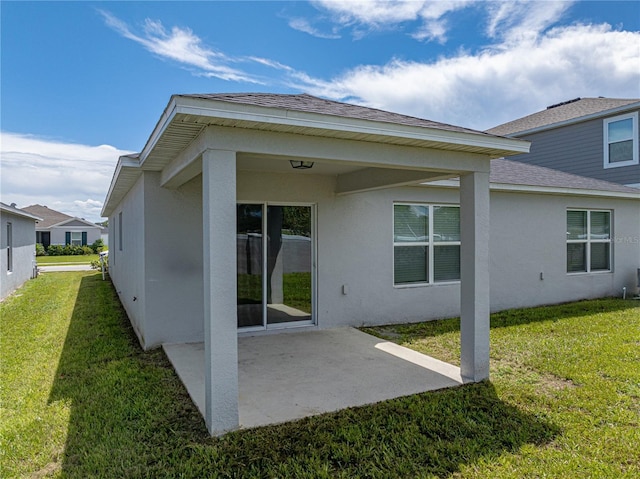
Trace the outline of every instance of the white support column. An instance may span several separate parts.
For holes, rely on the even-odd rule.
[[[238,396],[237,312],[236,229],[236,153],[232,151],[205,150],[202,155],[203,199],[204,324],[205,362],[205,421],[210,434],[217,435],[239,427]]]
[[[489,378],[489,325],[490,303],[489,280],[489,224],[490,220],[489,191],[489,173],[475,172],[460,177],[461,231],[461,374],[465,380],[477,382]]]

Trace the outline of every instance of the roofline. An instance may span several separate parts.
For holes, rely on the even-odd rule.
[[[67,223],[71,222],[72,221],[80,221],[84,223],[88,226],[91,226],[100,228],[100,225],[98,225],[94,223],[79,217],[72,217],[70,218],[62,221],[51,225],[45,228],[47,229],[51,228],[55,228],[63,226]]]
[[[144,166],[144,162],[159,140],[165,130],[177,114],[183,114],[235,120],[243,122],[285,125],[295,127],[339,131],[346,131],[354,133],[454,144],[505,151],[500,156],[510,153],[514,154],[529,153],[530,143],[523,140],[483,132],[471,133],[445,130],[434,128],[405,125],[395,123],[363,119],[281,108],[239,103],[213,99],[196,98],[177,95],[173,95],[140,154],[140,166]]]
[[[10,206],[0,202],[0,210],[7,213],[16,215],[17,216],[21,216],[29,219],[33,219],[35,221],[42,221],[43,219],[20,209],[19,208]]]
[[[528,185],[524,185],[509,183],[490,182],[490,191],[497,191],[512,192],[534,194],[551,194],[567,196],[582,196],[629,199],[640,201],[640,189],[637,193],[606,190],[598,190],[581,188],[559,187]],[[438,180],[440,181],[422,183],[416,186],[430,187],[459,188],[459,180]]]
[[[137,154],[133,154],[123,155],[119,157],[103,206],[101,213],[101,217],[108,217],[113,210],[113,206],[110,204],[116,184],[119,180],[121,171],[126,168],[136,170],[138,173],[134,181],[130,182],[131,184],[126,185],[126,190],[129,191],[141,173],[140,163],[138,159],[136,159]]]
[[[570,125],[603,117],[624,112],[630,110],[640,109],[640,101],[637,102],[590,114],[566,120],[525,130],[513,132],[506,135],[505,136],[512,138],[516,136],[526,135]]]

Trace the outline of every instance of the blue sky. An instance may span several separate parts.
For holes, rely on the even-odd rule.
[[[303,2],[1,2],[1,201],[22,206],[38,203],[97,222],[118,155],[141,149],[173,93],[239,92],[256,91],[286,93],[303,92],[482,130],[542,109],[548,105],[577,97],[601,96],[625,98],[640,98],[640,1],[588,1],[569,2],[533,1],[329,1]]]

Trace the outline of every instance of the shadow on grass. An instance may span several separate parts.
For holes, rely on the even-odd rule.
[[[202,419],[161,350],[142,352],[111,284],[94,275],[83,278],[49,400],[68,400],[71,409],[65,449],[62,455],[62,472],[65,477],[257,477],[412,477],[433,475],[445,478],[463,467],[516,451],[526,444],[545,445],[561,432],[557,427],[500,400],[492,384],[487,382],[417,395],[304,419],[296,422],[231,433],[221,438],[209,438]]]
[[[604,299],[587,300],[570,303],[521,309],[513,309],[492,313],[490,320],[490,325],[492,329],[515,326],[539,322],[552,321],[556,322],[568,318],[585,316],[600,313],[619,311],[638,307],[638,302],[633,300],[624,300],[616,298],[602,298]],[[415,323],[393,324],[384,326],[366,327],[359,328],[364,331],[378,337],[391,340],[400,337],[404,340],[414,337],[432,337],[453,332],[460,332],[460,317]]]

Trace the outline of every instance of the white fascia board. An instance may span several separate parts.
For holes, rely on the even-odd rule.
[[[62,221],[56,224],[50,225],[49,228],[59,228],[64,227],[70,222],[74,221],[78,221],[84,223],[87,227],[92,228],[101,228],[100,226],[87,220],[77,217],[73,217]],[[70,228],[76,228],[87,229],[80,226],[73,226]]]
[[[18,216],[37,221],[42,221],[43,219],[21,210],[19,208],[15,208],[8,205],[0,204],[0,210],[8,214],[12,214],[13,215]]]
[[[489,188],[493,191],[501,191],[516,192],[538,194],[547,194],[598,197],[630,199],[640,201],[640,192],[636,193],[632,193],[613,191],[574,188],[560,187],[535,186],[525,185],[502,184],[492,183]]]
[[[109,189],[105,199],[101,213],[101,217],[108,217],[112,207],[110,204],[112,200],[116,200],[114,193],[117,185],[122,182],[121,176],[121,172],[126,169],[129,169],[138,171],[137,179],[140,173],[140,161],[131,157],[131,156],[126,155],[120,157],[113,175]],[[127,191],[133,186],[133,182],[129,185],[124,185]],[[121,198],[117,198],[118,202],[119,202]]]
[[[292,110],[234,103],[207,99],[186,98],[174,96],[156,127],[141,155],[141,164],[176,114],[183,114],[225,119],[230,120],[282,125],[294,127],[341,131],[378,136],[393,137],[484,148],[502,151],[506,154],[529,153],[530,142],[522,140],[480,133],[476,134],[383,122]]]
[[[490,183],[490,191],[496,191],[515,192],[533,194],[547,194],[564,195],[581,196],[600,197],[615,198],[634,199],[640,201],[640,191],[637,193],[632,193],[611,191],[561,187],[556,187],[510,184]],[[459,180],[452,179],[450,180],[440,180],[432,182],[421,183],[420,186],[429,187],[452,188],[459,188]]]
[[[566,120],[525,130],[512,133],[506,136],[513,138],[536,133],[561,127],[579,123],[599,118],[603,118],[625,112],[631,110],[640,109],[640,102],[629,104],[611,109],[594,113],[587,115]]]
[[[142,165],[150,152],[154,147],[164,131],[176,115],[176,95],[172,95],[168,104],[165,108],[152,133],[146,143],[139,156],[139,165]]]

